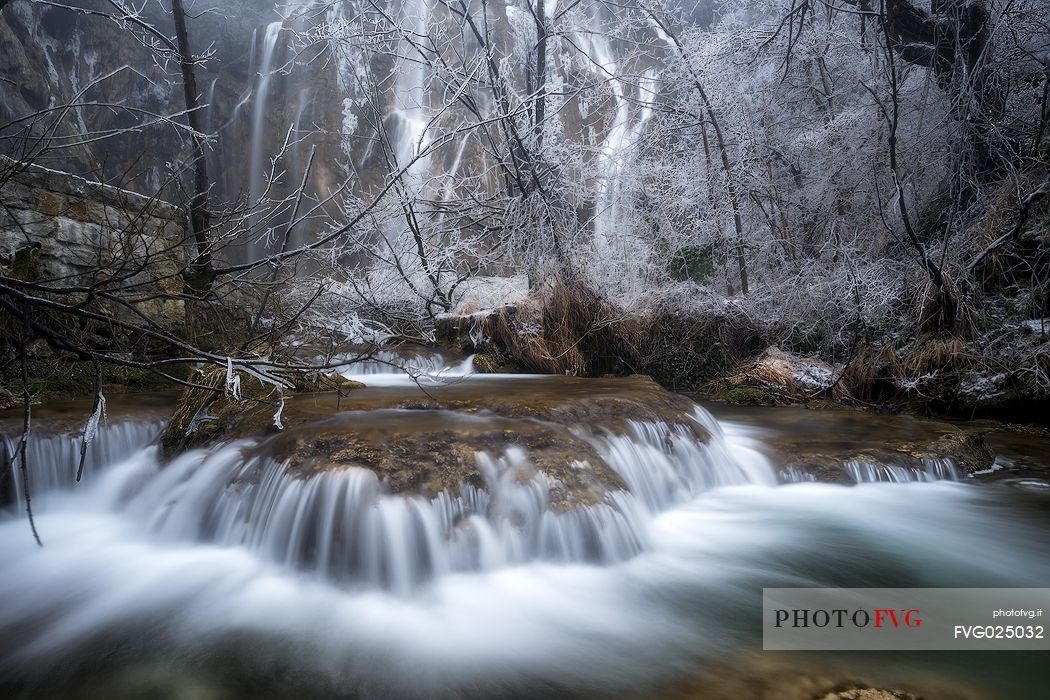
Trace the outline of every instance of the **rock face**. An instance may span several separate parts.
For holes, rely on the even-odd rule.
[[[0,55],[6,80],[0,82],[0,123],[26,116],[34,111],[66,103],[90,86],[82,101],[124,105],[144,113],[167,115],[180,112],[184,106],[177,61],[161,67],[135,37],[112,21],[71,9],[80,7],[107,12],[114,8],[96,0],[71,0],[67,8],[13,0],[0,12]],[[228,0],[218,12],[206,12],[190,21],[190,43],[199,54],[211,47],[215,56],[199,69],[198,80],[203,100],[212,105],[204,115],[206,130],[213,131],[227,121],[252,80],[251,65],[253,29],[277,18],[273,2],[265,0]],[[166,163],[176,160],[186,144],[168,125],[157,124],[142,131],[140,138],[104,139],[82,147],[61,149],[40,164],[113,182],[142,193],[158,193],[167,176]],[[122,110],[84,108],[70,112],[59,133],[128,128],[134,119]],[[239,163],[247,149],[248,134],[227,129],[217,146],[224,162]],[[170,4],[143,3],[143,17],[165,34],[173,33],[172,17],[165,11]],[[243,168],[213,168],[220,193],[237,192],[243,183]],[[223,171],[234,171],[236,175],[224,183]],[[123,66],[133,66],[136,70],[118,70]],[[164,193],[174,199],[175,191]]]
[[[186,309],[180,300],[150,298],[183,291],[180,271],[185,265],[185,219],[182,211],[170,204],[64,173],[32,167],[8,180],[0,189],[0,249],[12,276],[22,279],[62,278],[67,285],[88,284],[98,270],[137,270],[124,286],[142,284],[136,291],[141,298],[137,306],[151,318],[162,323],[176,324],[182,321]]]
[[[369,197],[384,185],[389,165],[367,125],[376,119],[371,88],[365,85],[366,68],[378,78],[379,111],[396,149],[415,147],[406,112],[415,103],[439,102],[440,96],[423,95],[423,72],[417,71],[411,46],[378,45],[365,57],[350,40],[327,43],[319,38],[360,16],[358,4],[226,0],[220,7],[191,12],[188,25],[191,50],[208,57],[196,69],[204,131],[215,137],[209,148],[213,206],[261,194],[263,171],[290,140],[269,193],[279,198],[293,193],[306,174],[305,164],[314,147],[317,154],[307,180],[307,193],[321,201],[342,196],[348,182],[356,192]],[[11,0],[0,14],[0,59],[6,80],[0,81],[0,124],[70,101],[87,88],[86,102],[126,106],[132,110],[84,107],[70,111],[60,132],[64,136],[97,130],[119,130],[134,126],[143,114],[179,115],[185,107],[177,61],[155,56],[127,29],[108,19],[79,9],[113,12],[103,0],[71,0],[62,6]],[[106,139],[62,151],[42,165],[82,173],[144,193],[161,193],[173,201],[182,194],[177,184],[168,183],[169,165],[187,157],[187,138],[159,119],[126,139]],[[605,75],[588,61],[579,60],[577,46],[562,53],[551,46],[550,79],[576,85],[593,82],[599,85],[569,98],[553,117],[564,120],[566,134],[587,134],[596,147],[613,134],[618,107],[608,94]],[[487,31],[508,79],[523,90],[527,85],[520,21],[532,22],[511,4],[492,3],[486,11]],[[489,169],[482,140],[458,138],[438,147],[428,158],[435,179],[457,170],[473,179]],[[441,9],[430,3],[391,3],[389,20],[409,27],[419,19],[437,32],[456,31]],[[165,3],[139,3],[143,19],[165,35],[172,34],[172,20]],[[444,132],[458,117],[475,118],[455,104],[434,114],[433,130]],[[594,20],[612,20],[610,12],[594,5]],[[292,37],[295,31],[311,32],[309,39]],[[489,186],[495,190],[502,185],[493,177]],[[465,41],[463,50],[477,50]]]

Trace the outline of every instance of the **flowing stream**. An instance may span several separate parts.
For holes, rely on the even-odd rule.
[[[1039,491],[976,484],[954,471],[900,473],[852,486],[794,482],[778,465],[761,414],[719,421],[696,405],[671,421],[626,420],[617,429],[581,423],[557,428],[588,449],[579,462],[600,460],[620,485],[595,502],[567,509],[555,507],[558,480],[532,468],[532,445],[500,446],[474,454],[482,482],[435,495],[396,493],[372,471],[360,468],[298,473],[257,439],[187,452],[164,464],[154,444],[159,423],[113,417],[91,449],[83,483],[72,484],[77,444],[68,436],[41,437],[33,443],[30,460],[36,523],[46,546],[36,547],[21,509],[11,504],[0,519],[0,685],[5,697],[276,697],[655,697],[664,685],[761,649],[757,623],[763,586],[1042,586],[1050,579],[1047,500]],[[369,364],[356,370],[377,407],[334,415],[340,427],[389,447],[419,431],[435,435],[532,429],[538,420],[428,408],[388,408],[390,394],[421,390]],[[853,675],[892,682],[931,672],[970,687],[974,697],[1039,698],[1038,672],[1000,654],[976,669],[964,660],[936,658],[928,663],[902,654],[842,661]],[[433,374],[457,370],[451,396],[548,393],[586,398],[589,385],[613,392],[619,381],[544,377],[491,378],[430,359]],[[17,470],[6,496],[20,503]]]

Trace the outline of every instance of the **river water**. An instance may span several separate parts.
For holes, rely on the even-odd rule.
[[[760,589],[778,586],[950,587],[956,586],[1039,587],[1050,583],[1050,501],[1040,479],[1045,443],[1004,433],[992,441],[1005,473],[1024,475],[985,483],[956,473],[945,479],[846,485],[785,482],[784,451],[808,442],[822,445],[898,439],[897,431],[923,431],[923,423],[858,414],[782,409],[691,408],[671,423],[626,421],[617,429],[562,424],[566,440],[583,440],[624,485],[597,502],[566,511],[551,507],[558,485],[539,473],[523,480],[531,454],[512,445],[476,455],[484,484],[439,497],[394,494],[368,471],[353,469],[294,475],[250,441],[191,452],[163,465],[152,445],[171,397],[113,400],[110,421],[91,451],[84,481],[73,487],[76,441],[61,434],[80,403],[39,410],[40,435],[30,454],[36,522],[45,546],[37,548],[20,508],[11,504],[0,518],[0,695],[16,698],[209,698],[768,697],[726,689],[726,675],[754,676],[786,687],[778,697],[820,697],[792,693],[768,666],[818,669],[829,678],[925,690],[932,697],[1045,698],[1045,655],[1000,653],[761,655]],[[368,387],[339,424],[403,440],[411,431],[490,430],[501,420],[536,424],[535,417],[464,416],[445,409],[398,410],[389,406],[420,387],[369,367]],[[478,377],[459,365],[433,373],[428,398],[556,395],[606,403],[635,390],[630,380],[585,380],[557,377]],[[5,490],[12,499],[22,495],[16,479]]]

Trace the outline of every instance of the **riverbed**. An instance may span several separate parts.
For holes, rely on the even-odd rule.
[[[115,397],[81,485],[68,482],[77,441],[63,435],[88,415],[81,401],[37,409],[38,439],[31,463],[36,524],[45,546],[36,546],[21,508],[11,503],[0,520],[0,677],[6,698],[169,698],[812,697],[842,681],[913,690],[927,698],[1045,698],[1045,654],[998,653],[762,654],[759,624],[762,587],[1042,587],[1050,580],[1050,495],[1046,480],[1050,451],[1045,436],[983,425],[997,462],[984,474],[847,484],[794,480],[780,466],[800,453],[841,454],[943,431],[942,424],[856,412],[698,405],[680,419],[690,432],[626,421],[623,428],[566,427],[586,440],[627,486],[603,503],[564,512],[551,509],[551,484],[520,483],[518,456],[508,448],[487,456],[486,487],[440,499],[388,493],[381,484],[341,472],[302,477],[246,466],[253,442],[207,448],[164,462],[152,445],[175,396]],[[363,434],[427,429],[448,431],[448,405],[474,410],[468,421],[539,420],[489,415],[495,403],[610,402],[639,391],[629,380],[467,376],[430,384],[414,409],[393,408],[421,389],[413,382],[379,380],[352,397],[303,396],[303,411],[323,416],[351,410]],[[9,436],[18,419],[11,414],[2,422]]]

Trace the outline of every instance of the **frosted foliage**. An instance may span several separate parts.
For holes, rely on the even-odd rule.
[[[988,42],[995,64],[983,79],[1001,102],[988,108],[974,89],[959,91],[948,77],[912,58],[853,3],[793,0],[733,0],[712,4],[565,2],[450,3],[415,0],[384,4],[290,1],[278,5],[284,20],[258,28],[256,95],[247,110],[263,125],[270,79],[298,99],[297,124],[323,124],[334,147],[320,147],[315,176],[300,203],[291,195],[273,209],[301,215],[290,244],[308,247],[303,266],[278,272],[282,299],[311,307],[292,322],[298,331],[315,324],[356,339],[429,331],[437,315],[521,295],[521,279],[535,291],[551,275],[577,274],[611,304],[631,310],[731,308],[762,326],[771,341],[785,343],[820,336],[834,351],[846,348],[857,328],[899,328],[925,293],[932,264],[954,285],[991,234],[980,229],[993,202],[1031,190],[1017,163],[1031,164],[1049,51],[1048,0],[988,1]],[[262,150],[274,138],[253,132],[250,162],[273,167],[271,178],[253,173],[252,199],[306,180],[302,145],[272,158]],[[994,187],[973,174],[976,123],[990,150],[1013,158]],[[275,252],[286,229],[250,216],[263,252]],[[323,90],[293,84],[323,72]],[[96,59],[84,54],[82,72],[97,73]],[[278,322],[276,315],[259,314],[259,323]],[[321,102],[334,113],[320,119]]]

